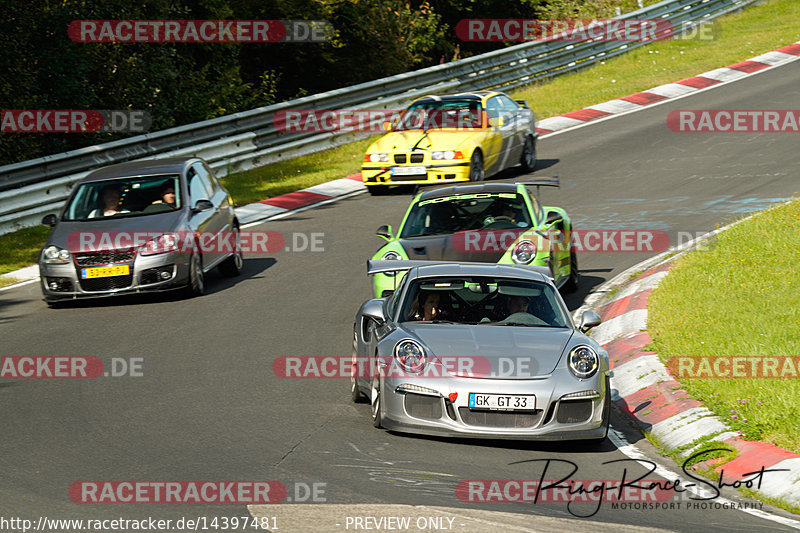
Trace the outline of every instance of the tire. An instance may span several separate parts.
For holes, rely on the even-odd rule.
[[[525,143],[523,150],[520,163],[524,172],[532,172],[536,166],[536,158],[535,139],[531,136],[526,136]]]
[[[243,267],[243,253],[241,247],[240,231],[237,225],[233,229],[235,245],[235,253],[218,266],[219,270],[223,275],[230,277],[235,277],[241,274]]]
[[[371,414],[372,416],[373,426],[377,428],[382,428],[382,414],[381,416],[382,400],[380,386],[380,379],[378,367],[378,363],[376,360],[375,375],[373,374],[370,392]]]
[[[574,291],[578,289],[580,276],[578,266],[577,257],[575,252],[572,248],[570,251],[570,273],[568,281],[565,284],[565,289],[568,291]]]
[[[359,390],[355,375],[358,371],[357,358],[357,333],[354,329],[353,353],[352,354],[353,372],[350,378],[351,394],[351,398],[354,403],[366,403],[367,397]]]
[[[473,153],[470,159],[470,166],[469,181],[474,182],[479,182],[484,180],[485,176],[485,172],[483,164],[483,158],[481,152],[477,150],[473,152]]]
[[[202,266],[202,262],[199,254],[195,253],[191,255],[189,266],[189,278],[186,289],[187,296],[192,297],[202,296],[204,293],[204,274]]]

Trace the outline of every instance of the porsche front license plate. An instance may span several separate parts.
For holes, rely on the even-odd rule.
[[[519,395],[506,395],[490,394],[470,393],[468,405],[471,409],[513,410],[535,410],[535,396]]]
[[[121,265],[119,266],[103,267],[85,268],[81,270],[81,279],[90,279],[104,277],[128,275],[130,273],[130,269],[129,265]]]
[[[392,175],[427,175],[427,170],[425,166],[410,166],[408,167],[392,167],[391,171]]]

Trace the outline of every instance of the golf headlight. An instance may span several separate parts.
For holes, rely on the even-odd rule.
[[[45,263],[54,264],[61,264],[68,263],[70,259],[70,253],[68,250],[60,248],[56,246],[49,246],[43,250],[42,258]]]
[[[569,352],[568,359],[568,364],[569,368],[574,375],[580,379],[585,379],[594,375],[597,371],[599,367],[599,358],[595,351],[590,347],[586,345],[581,345],[574,348]]]
[[[141,255],[145,256],[177,251],[178,249],[177,242],[178,244],[178,239],[176,235],[172,234],[164,234],[152,239],[151,239],[144,244],[141,249]]]
[[[519,242],[514,246],[511,257],[513,262],[516,264],[529,264],[534,258],[536,254],[536,246],[531,240],[524,240]]]
[[[426,357],[423,347],[413,340],[406,339],[397,343],[394,349],[394,355],[398,362],[404,370],[413,373],[419,373],[424,369],[426,362]]]
[[[376,163],[381,162],[388,162],[389,160],[389,154],[383,153],[374,153],[369,155],[370,162]]]
[[[382,256],[381,260],[400,260],[401,256],[396,252],[392,251],[388,251]],[[383,273],[388,276],[394,277],[397,273],[396,271],[389,271]]]

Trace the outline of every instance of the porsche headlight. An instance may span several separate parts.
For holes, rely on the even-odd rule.
[[[392,251],[387,251],[381,258],[381,260],[401,260],[401,256],[396,252]],[[383,273],[388,276],[394,277],[397,273],[396,271],[389,271]]]
[[[152,239],[145,243],[141,249],[141,255],[145,256],[176,251],[178,250],[177,242],[178,240],[176,234],[164,234]]]
[[[403,369],[411,373],[419,373],[424,369],[426,362],[426,355],[421,345],[414,341],[409,339],[405,339],[396,344],[394,350],[394,356]]]
[[[536,254],[536,246],[531,240],[523,240],[515,245],[511,255],[512,261],[516,264],[529,264],[534,258]]]
[[[369,158],[370,162],[376,163],[381,162],[388,162],[389,160],[389,154],[383,153],[374,153],[369,155]]]
[[[57,246],[51,245],[43,250],[42,258],[45,263],[52,264],[64,264],[69,262],[70,258],[70,252]]]
[[[599,358],[596,352],[590,347],[586,345],[580,345],[572,349],[569,353],[567,362],[569,368],[574,375],[580,379],[586,379],[594,375],[597,371],[599,367]]]

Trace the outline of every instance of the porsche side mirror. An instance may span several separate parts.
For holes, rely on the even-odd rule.
[[[579,328],[582,333],[585,333],[602,322],[601,318],[595,311],[587,310],[582,313],[581,318],[580,326]]]
[[[545,225],[550,225],[562,219],[561,215],[556,211],[548,211],[546,220],[545,221]]]
[[[392,229],[390,225],[381,225],[376,231],[376,235],[388,241],[392,240]]]
[[[372,299],[365,303],[362,309],[362,315],[372,320],[378,325],[382,325],[386,322],[383,310],[384,300],[382,299]]]
[[[47,214],[49,215],[45,215],[42,219],[42,223],[43,225],[51,227],[55,227],[58,221],[58,217],[54,214]]]

